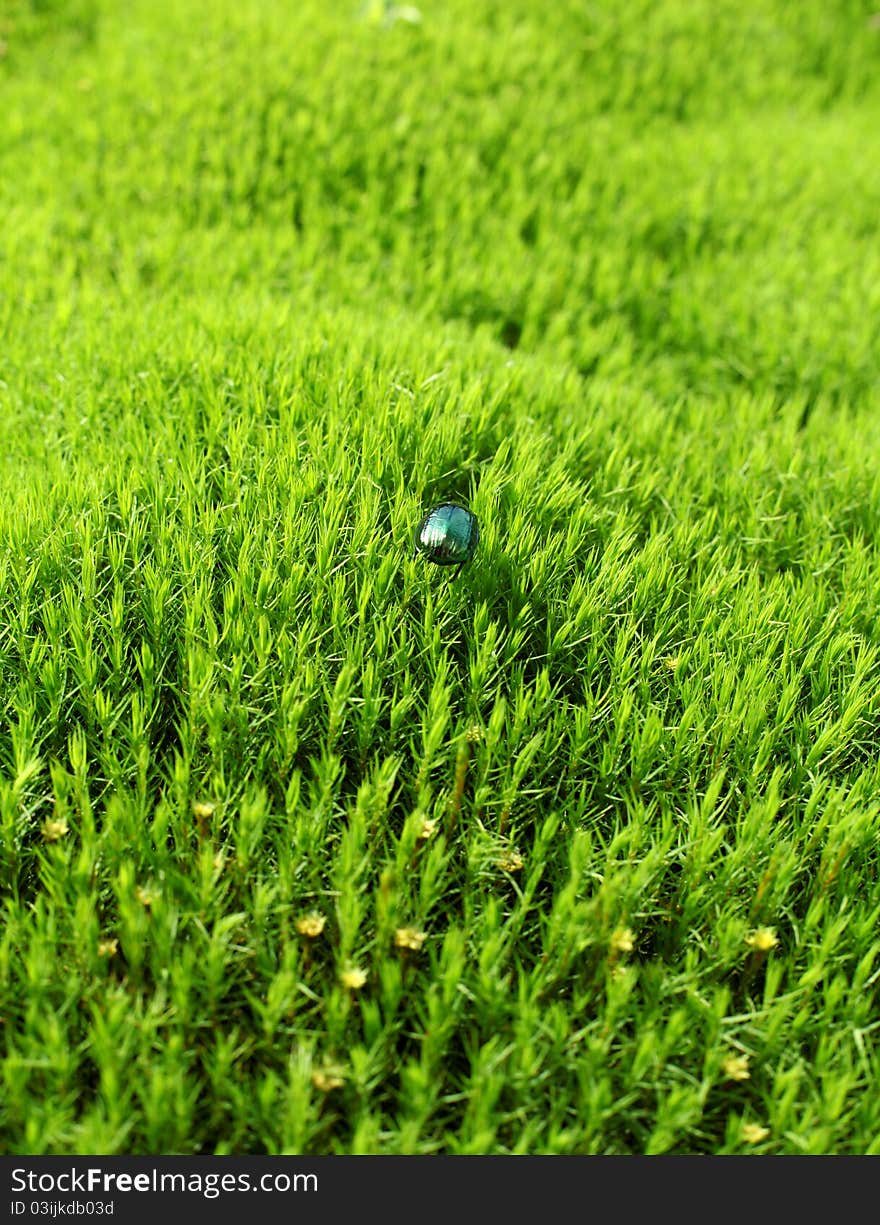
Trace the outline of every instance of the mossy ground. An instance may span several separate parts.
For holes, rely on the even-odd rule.
[[[878,1150],[880,594],[880,245],[880,29],[869,4],[848,0],[599,3],[453,0],[419,6],[175,0],[12,0],[0,27],[0,885],[0,1146],[14,1152],[859,1153]],[[466,499],[481,519],[480,551],[457,580],[409,555],[412,528],[428,505]]]

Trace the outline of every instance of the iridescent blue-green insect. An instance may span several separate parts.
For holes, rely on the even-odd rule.
[[[457,577],[463,565],[471,559],[479,543],[479,527],[477,518],[471,511],[452,503],[442,503],[431,510],[424,516],[415,531],[412,557],[414,558],[421,552],[434,564],[445,566],[458,566],[453,577]]]

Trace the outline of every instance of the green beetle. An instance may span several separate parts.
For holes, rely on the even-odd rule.
[[[479,525],[476,515],[462,506],[451,503],[442,503],[431,510],[424,516],[415,531],[412,557],[415,558],[420,551],[434,564],[445,566],[454,565],[458,567],[453,578],[457,576],[464,564],[472,558],[479,541]]]

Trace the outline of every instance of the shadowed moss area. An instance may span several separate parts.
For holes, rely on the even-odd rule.
[[[869,2],[525,2],[378,3],[10,0],[0,16],[0,1024],[0,1148],[17,1153],[860,1153],[880,1151],[877,1077],[880,664],[880,426],[880,161],[880,25]],[[479,517],[479,547],[456,580],[412,553],[414,528],[433,505],[466,504]]]

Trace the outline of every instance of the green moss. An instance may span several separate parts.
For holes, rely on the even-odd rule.
[[[0,30],[0,702],[0,1067],[0,1144],[10,1152],[864,1152],[877,1150],[877,852],[880,706],[878,409],[880,32],[864,3],[630,4],[447,3],[396,16],[392,6],[168,3],[16,5]],[[467,502],[480,519],[480,549],[456,581],[408,556],[423,508],[444,500]]]

